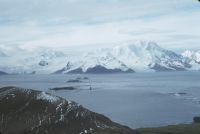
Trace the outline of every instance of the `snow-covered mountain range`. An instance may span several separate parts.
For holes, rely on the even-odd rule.
[[[55,50],[48,48],[41,48],[29,50],[22,48],[17,48],[0,47],[0,60],[1,62],[0,67],[0,71],[3,72],[15,74],[28,73],[63,73],[61,74],[70,73],[131,73],[135,72],[164,71],[172,71],[195,70],[200,70],[200,51],[195,52],[187,50],[181,54],[176,53],[172,51],[164,49],[159,46],[154,42],[137,41],[137,42],[119,45],[112,47],[98,49],[93,51],[73,54],[67,51],[63,50]]]

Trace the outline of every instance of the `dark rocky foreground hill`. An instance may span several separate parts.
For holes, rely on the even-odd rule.
[[[1,71],[0,70],[0,75],[4,75],[8,74],[8,73]]]
[[[1,134],[137,134],[139,133],[127,127],[118,124],[113,122],[108,118],[104,116],[90,111],[81,106],[74,102],[68,101],[59,97],[48,94],[44,92],[27,89],[25,89],[14,87],[6,87],[4,88],[0,88],[0,128]]]

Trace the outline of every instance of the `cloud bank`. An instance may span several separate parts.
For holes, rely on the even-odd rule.
[[[60,48],[62,47],[85,46],[99,47],[103,45],[112,45],[123,42],[134,40],[146,40],[155,41],[162,46],[166,48],[179,50],[184,49],[200,49],[200,28],[199,24],[200,20],[200,3],[196,0],[173,0],[169,1],[153,0],[149,1],[143,0],[75,0],[27,0],[0,0],[0,45],[12,45],[14,46],[19,45],[23,47],[30,48],[40,47],[43,46]]]

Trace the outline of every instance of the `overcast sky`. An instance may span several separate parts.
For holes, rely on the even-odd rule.
[[[110,45],[137,40],[154,41],[165,48],[177,50],[188,49],[200,49],[200,2],[196,0],[122,0],[0,0],[0,45],[11,45],[15,46],[18,45],[29,48],[32,48],[40,46],[61,47],[84,46],[88,46],[98,47],[104,45]]]

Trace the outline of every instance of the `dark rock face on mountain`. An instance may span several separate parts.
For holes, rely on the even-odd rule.
[[[92,68],[88,68],[86,72],[87,73],[94,73],[92,74],[98,73],[96,74],[101,73],[134,73],[134,71],[130,69],[126,71],[122,71],[121,69],[108,69],[102,66],[98,65],[99,66],[96,66]]]
[[[47,66],[48,64],[48,62],[44,60],[41,60],[38,64],[41,66]]]
[[[4,88],[0,88],[0,132],[3,134],[137,134],[139,133],[127,127],[118,124],[113,122],[105,116],[92,112],[86,109],[74,102],[68,101],[59,97],[54,96],[44,92],[32,90],[13,87],[6,87]]]
[[[66,68],[62,68],[62,69],[56,71],[51,74],[62,74],[63,71],[64,73],[65,69]]]
[[[80,74],[84,73],[82,69],[83,68],[79,68],[72,70],[67,73],[71,74]]]
[[[153,69],[157,71],[157,72],[168,71],[173,71],[173,70],[165,67],[158,64],[153,65],[151,68],[151,65],[149,65],[151,69]]]
[[[80,74],[84,73],[93,74],[105,74],[120,73],[135,73],[135,71],[131,69],[129,69],[125,71],[122,70],[117,68],[113,69],[109,69],[100,65],[99,65],[92,67],[88,68],[85,72],[81,69],[83,68],[78,68],[70,71],[66,73],[69,74]],[[59,74],[67,70],[64,68],[60,70],[59,70],[53,73],[55,74]]]
[[[0,75],[7,75],[8,73],[1,71],[0,70]]]
[[[183,68],[174,66],[169,66],[172,68],[168,68],[164,66],[157,64],[153,64],[155,65],[149,68],[156,70],[154,71],[158,72],[171,71],[187,71]]]

